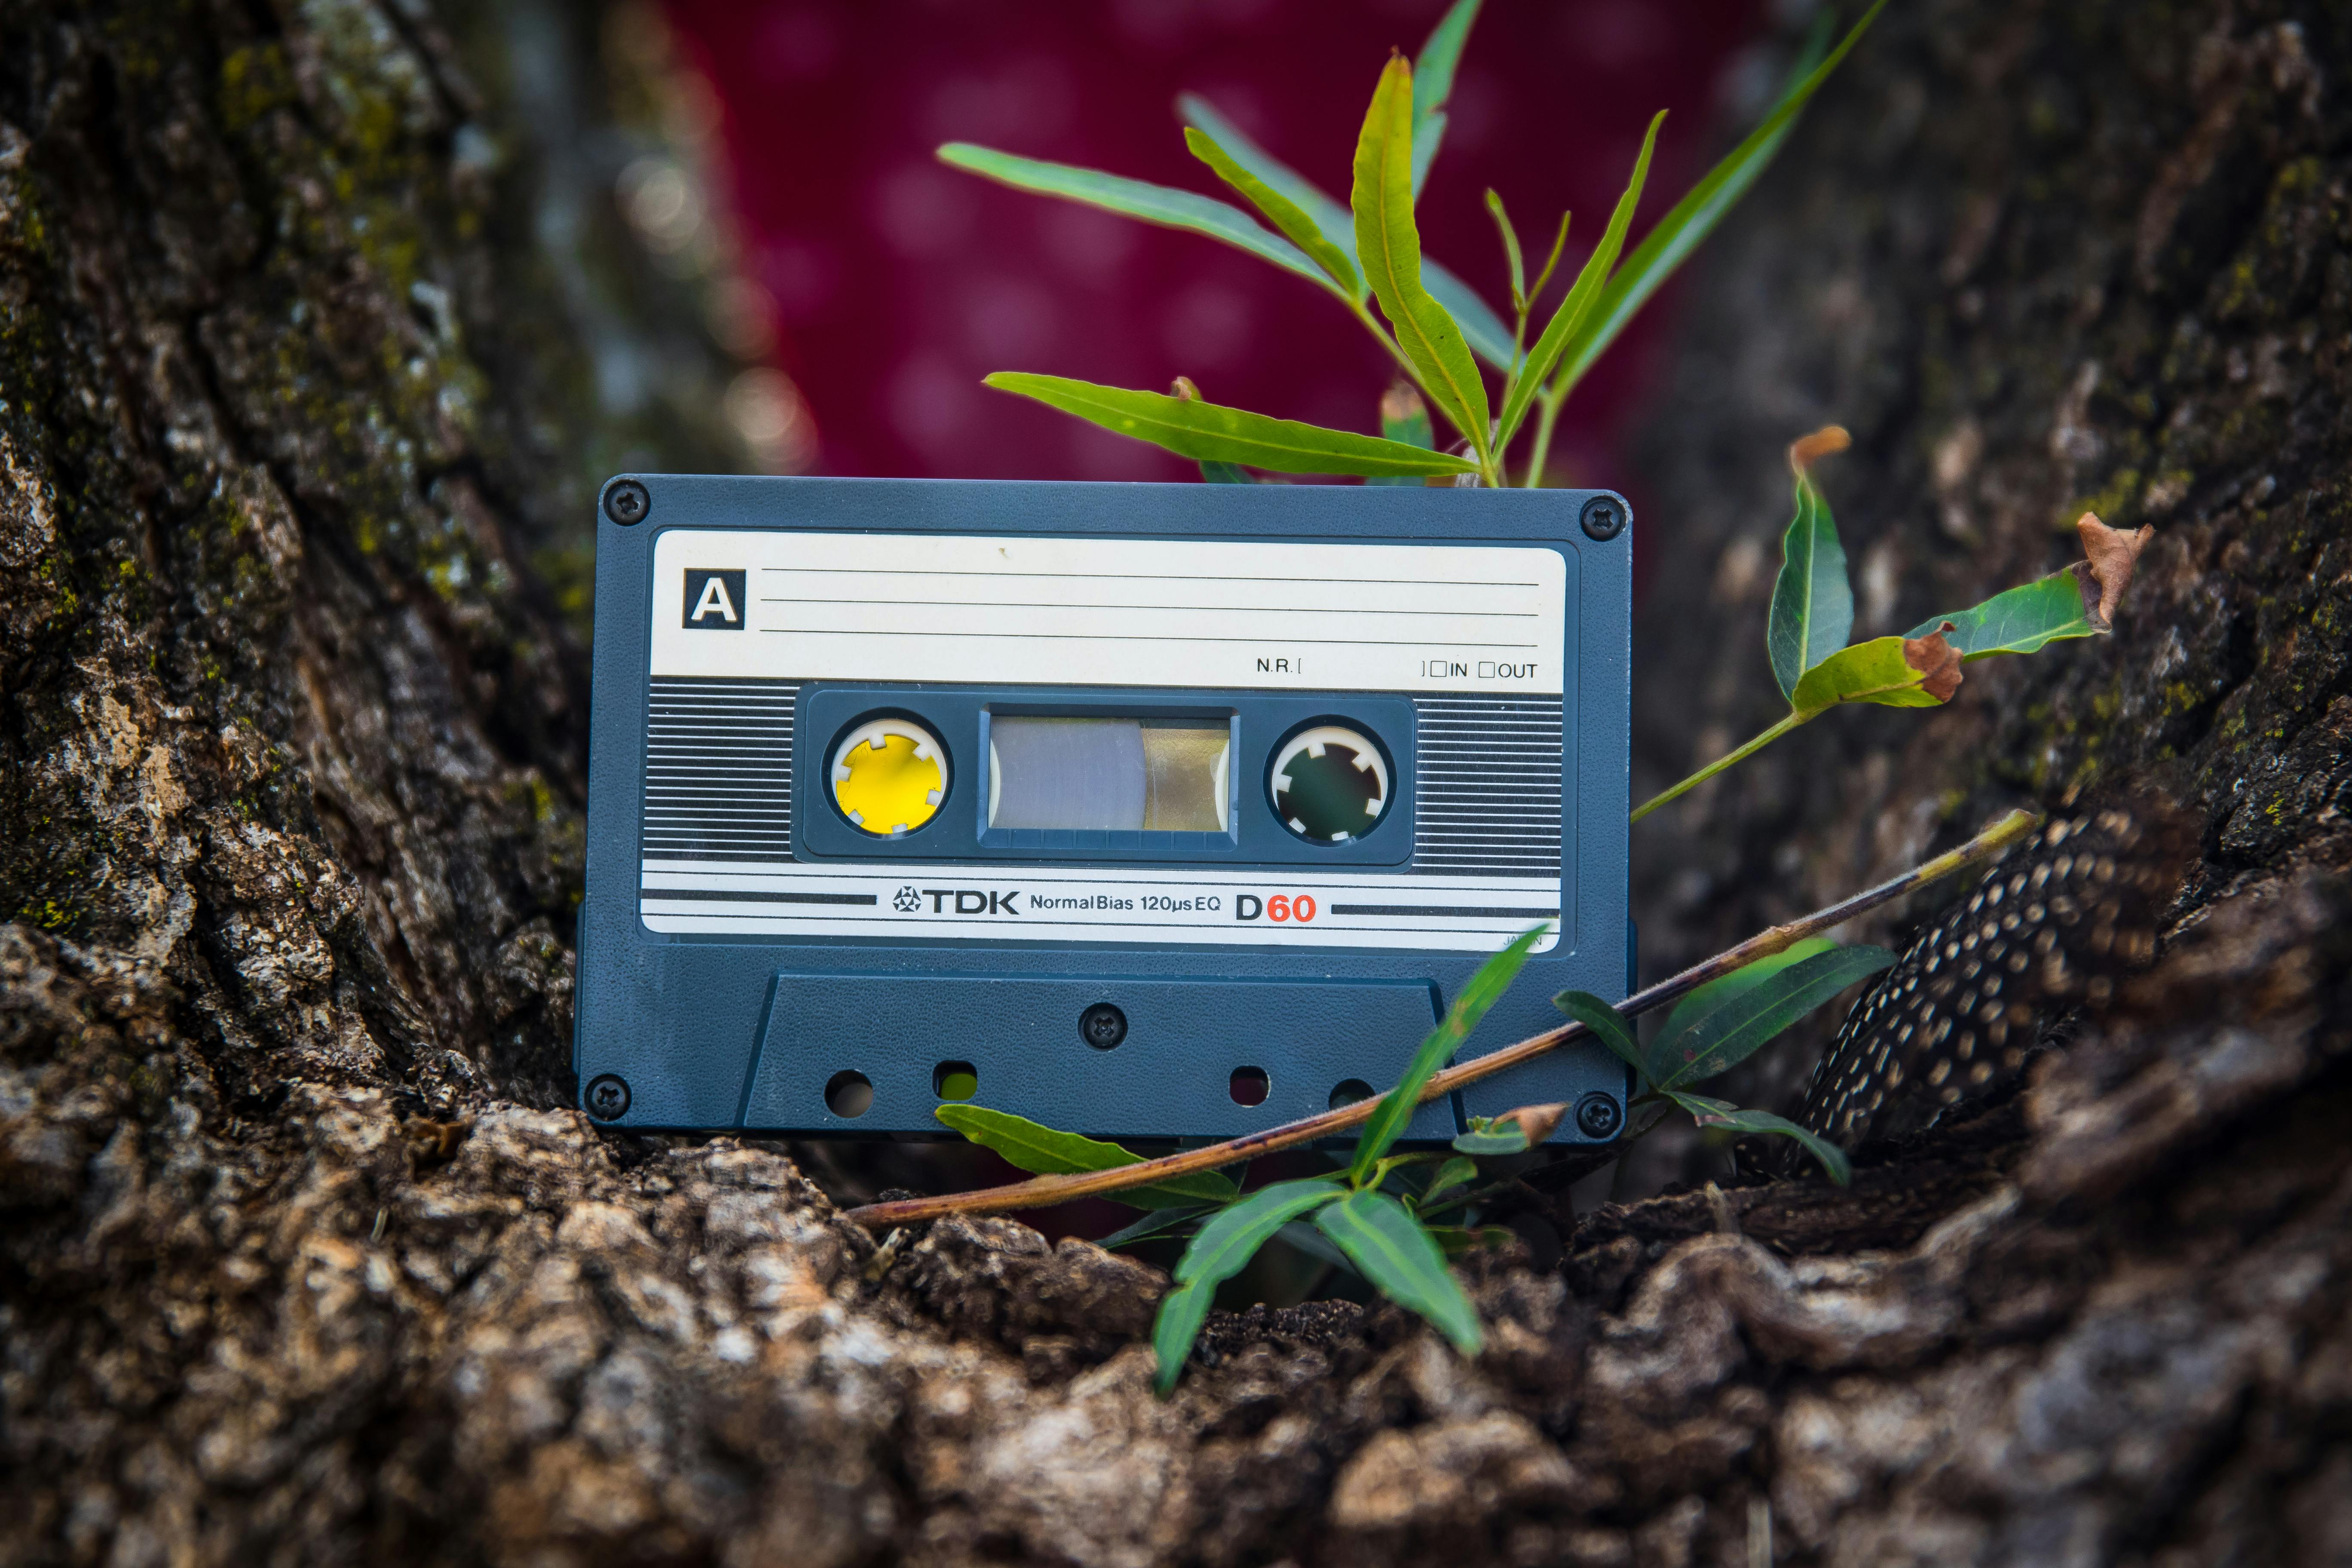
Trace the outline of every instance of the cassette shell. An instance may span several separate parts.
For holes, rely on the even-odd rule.
[[[651,512],[635,528],[599,520],[595,662],[585,900],[580,908],[575,1067],[583,1086],[610,1075],[628,1091],[617,1128],[927,1137],[946,1084],[984,1104],[1100,1138],[1234,1136],[1325,1109],[1349,1085],[1380,1088],[1483,959],[1479,951],[1342,941],[1339,921],[1408,923],[1384,916],[1336,916],[1320,890],[1314,921],[1275,933],[1299,945],[1243,944],[1234,903],[1350,876],[1399,905],[1439,898],[1415,867],[1495,815],[1477,796],[1495,773],[1464,748],[1516,719],[1512,704],[1303,686],[1151,688],[1171,709],[1208,709],[1239,725],[1230,806],[1236,828],[1174,854],[1168,843],[1030,845],[987,840],[987,762],[973,748],[981,707],[1011,713],[1041,686],[965,695],[972,729],[929,706],[945,685],[883,670],[779,671],[776,679],[663,665],[648,648],[679,636],[678,584],[656,553],[675,535],[713,541],[866,535],[905,541],[912,554],[965,539],[1130,542],[1209,553],[1233,543],[1546,550],[1566,562],[1563,696],[1551,698],[1558,933],[1464,1048],[1471,1056],[1556,1025],[1546,998],[1563,988],[1622,994],[1630,951],[1625,906],[1631,530],[1593,542],[1576,521],[1593,492],[730,479],[645,474]],[[1276,819],[1266,786],[1276,731],[1324,719],[1352,723],[1388,749],[1384,815],[1360,841],[1310,843]],[[1213,942],[1063,940],[1006,933],[1037,889],[1099,871],[1134,884],[1210,877],[1226,903]],[[832,746],[852,721],[890,708],[939,737],[946,784],[932,817],[893,838],[867,836],[838,811],[825,785]],[[1626,1089],[1615,1059],[1578,1047],[1537,1060],[1417,1112],[1407,1138],[1441,1141],[1467,1115]],[[738,843],[772,843],[702,861],[676,825],[709,778],[671,761],[693,744],[724,751],[733,793],[709,813],[736,813]],[[1116,1007],[1125,1027],[1113,1049],[1088,1044],[1079,1022],[1097,1005]],[[691,634],[719,649],[781,642],[757,626]],[[916,908],[870,938],[835,916],[888,914],[901,895]],[[1229,1086],[1247,1070],[1264,1075],[1263,1103],[1243,1105]],[[1132,689],[1107,680],[1068,689],[1114,706]],[[977,935],[953,940],[920,934],[954,921],[961,900]],[[844,889],[732,902],[735,888]],[[1150,596],[1175,605],[1188,569],[1176,566]],[[1087,660],[1064,659],[1060,681],[1104,679]],[[869,1089],[833,1110],[824,1090],[835,1079]],[[745,563],[705,550],[688,565],[742,570]],[[1034,706],[1068,711],[1057,687]]]

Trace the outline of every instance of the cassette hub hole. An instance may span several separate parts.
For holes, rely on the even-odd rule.
[[[1270,1092],[1270,1078],[1264,1068],[1244,1065],[1233,1070],[1229,1083],[1230,1097],[1235,1103],[1247,1107],[1255,1107],[1265,1103]]]
[[[1375,1091],[1367,1081],[1358,1079],[1350,1079],[1341,1082],[1332,1089],[1328,1102],[1329,1109],[1336,1110],[1372,1098]]]
[[[922,725],[897,715],[876,715],[858,721],[835,742],[828,773],[835,805],[854,826],[875,837],[894,837],[909,833],[929,821],[940,810],[950,787],[949,756],[937,736]]]
[[[870,1109],[875,1097],[872,1084],[866,1075],[853,1069],[845,1069],[835,1074],[826,1083],[824,1096],[827,1107],[835,1115],[850,1120],[860,1117]]]
[[[972,1100],[977,1092],[977,1071],[972,1064],[961,1061],[944,1061],[936,1065],[933,1075],[934,1094],[940,1099],[955,1102]]]
[[[1089,1046],[1101,1051],[1114,1048],[1123,1041],[1128,1031],[1128,1021],[1122,1010],[1110,1003],[1097,1003],[1086,1008],[1079,1018],[1080,1037]]]
[[[1267,776],[1269,798],[1275,813],[1294,834],[1311,842],[1336,845],[1360,839],[1379,825],[1388,810],[1391,795],[1388,764],[1377,742],[1354,727],[1337,723],[1318,723],[1295,733],[1277,752]]]

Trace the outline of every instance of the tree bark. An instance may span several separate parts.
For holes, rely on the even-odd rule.
[[[2060,565],[2076,510],[2158,528],[2115,637],[1975,666],[1949,710],[1832,716],[1637,830],[1645,945],[1656,968],[1875,879],[2009,805],[2160,787],[2204,826],[2164,953],[2007,1093],[1863,1160],[1853,1187],[1729,1178],[1671,1196],[1583,1215],[1556,1268],[1515,1251],[1467,1265],[1491,1346],[1468,1363],[1402,1313],[1336,1303],[1216,1317],[1173,1400],[1149,1393],[1155,1269],[1007,1221],[949,1221],[881,1242],[845,1224],[782,1146],[602,1135],[569,1109],[568,1030],[585,714],[582,636],[570,621],[593,477],[633,444],[682,466],[724,462],[687,391],[616,412],[606,369],[669,363],[709,384],[668,303],[583,261],[604,114],[516,64],[518,30],[542,29],[589,84],[588,40],[554,7],[7,2],[0,19],[0,1436],[6,1562],[1389,1563],[2342,1562],[2352,1555],[2352,935],[2347,370],[2352,349],[2352,22],[2319,5],[1923,4],[1890,10],[1706,259],[1653,453],[1638,743],[1656,784],[1772,717],[1760,636],[1788,439],[1836,419],[1857,441],[1824,475],[1856,563],[1864,636]],[[1791,1092],[1796,1050],[1748,1096]]]

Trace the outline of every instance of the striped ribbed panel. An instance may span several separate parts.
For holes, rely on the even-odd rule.
[[[1560,871],[1564,707],[1560,699],[1534,700],[1416,696],[1418,767],[1413,872],[1556,875]]]
[[[656,677],[650,683],[642,853],[646,858],[790,861],[794,682],[766,679]]]

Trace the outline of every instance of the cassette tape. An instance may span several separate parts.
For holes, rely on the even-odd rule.
[[[575,1066],[584,1110],[621,1127],[806,1134],[937,1134],[940,1104],[968,1100],[1098,1137],[1234,1137],[1383,1090],[1482,960],[1531,927],[1547,931],[1519,981],[1465,1047],[1471,1056],[1558,1025],[1548,998],[1570,986],[1614,997],[1630,984],[1627,864],[1631,527],[1622,498],[1594,491],[642,477],[610,480],[600,506],[586,889],[580,914]],[[1467,1115],[1626,1091],[1617,1060],[1588,1045],[1566,1049],[1421,1109],[1409,1137],[1450,1139]]]

